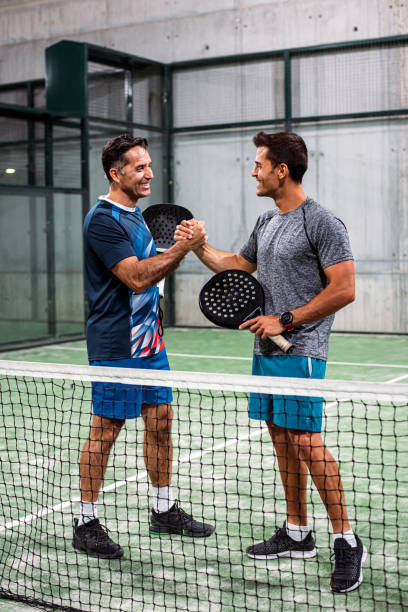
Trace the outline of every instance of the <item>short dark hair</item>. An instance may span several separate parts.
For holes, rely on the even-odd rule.
[[[148,144],[147,138],[139,137],[135,137],[128,133],[124,133],[109,140],[105,145],[102,152],[102,163],[105,174],[110,183],[113,182],[109,172],[111,168],[116,168],[120,169],[127,163],[126,152],[133,147],[140,146],[147,150]]]
[[[285,163],[289,170],[290,176],[294,182],[301,183],[303,176],[307,169],[308,165],[308,154],[306,145],[304,141],[298,134],[289,132],[282,132],[270,134],[261,131],[252,139],[256,147],[266,147],[268,150],[266,157],[276,166],[280,163]]]

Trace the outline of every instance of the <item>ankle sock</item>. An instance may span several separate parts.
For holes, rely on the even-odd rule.
[[[97,502],[93,503],[94,502],[84,502],[80,501],[80,516],[78,522],[78,527],[98,517],[98,513]]]
[[[310,530],[308,526],[301,526],[292,524],[286,521],[286,531],[289,536],[292,540],[300,542],[304,540],[307,536]]]
[[[350,546],[355,547],[357,547],[357,544],[353,530],[349,530],[345,532],[335,533],[333,535],[334,541],[339,538],[342,538],[346,540]]]
[[[163,487],[153,487],[154,497],[154,510],[158,513],[165,512],[169,511],[174,504],[174,496],[172,486],[167,486]]]

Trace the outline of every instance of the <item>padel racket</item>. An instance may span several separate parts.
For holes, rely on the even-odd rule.
[[[144,219],[152,235],[156,245],[157,250],[162,252],[168,249],[175,244],[173,237],[177,226],[183,220],[189,220],[193,218],[192,213],[184,207],[173,204],[157,204],[149,207],[143,212]]]
[[[262,286],[251,274],[241,270],[227,270],[213,276],[201,289],[199,297],[199,305],[202,312],[207,319],[218,326],[235,329],[248,320],[257,316],[264,314],[265,295]],[[284,353],[290,352],[293,345],[282,335],[268,336]]]
[[[150,231],[155,242],[156,248],[158,252],[164,252],[176,243],[173,238],[177,225],[183,220],[188,220],[193,218],[192,213],[184,207],[173,204],[157,204],[149,207],[142,213],[145,221]],[[165,278],[158,282],[159,292],[160,296],[164,297],[164,292]]]

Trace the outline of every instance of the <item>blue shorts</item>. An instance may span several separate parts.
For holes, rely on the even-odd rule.
[[[128,419],[140,417],[143,403],[154,404],[165,404],[173,401],[172,390],[168,387],[160,387],[110,383],[106,382],[92,382],[92,394],[93,414],[100,416],[116,419]],[[148,357],[106,361],[90,361],[90,366],[102,366],[128,368],[170,370],[166,350],[164,349],[155,355]]]
[[[255,419],[269,421],[280,427],[305,431],[320,432],[322,427],[323,398],[319,397],[273,395],[250,393],[249,406],[249,417]],[[301,356],[286,355],[278,356],[265,356],[253,355],[252,374],[266,376],[324,379],[327,363],[323,360]]]

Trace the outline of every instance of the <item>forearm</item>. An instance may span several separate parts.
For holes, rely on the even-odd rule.
[[[193,251],[196,255],[208,268],[217,273],[229,269],[238,269],[247,271],[251,274],[256,268],[255,264],[249,262],[239,254],[236,254],[219,250],[212,247],[206,243],[206,244],[199,248]]]
[[[343,286],[339,287],[333,284],[330,284],[317,295],[304,305],[291,311],[293,315],[293,323],[295,326],[313,322],[324,318],[336,312],[354,300],[354,288],[350,286]]]
[[[353,301],[355,296],[354,265],[352,260],[348,260],[323,269],[329,283],[323,290],[304,305],[290,310],[293,316],[293,322],[294,326],[300,326],[306,323],[311,323],[322,319],[334,313]],[[280,321],[279,314],[274,315],[262,316],[256,317],[247,321],[240,326],[240,329],[249,328],[251,332],[255,333],[265,339],[270,336],[281,334],[285,329]]]
[[[322,319],[334,313],[354,300],[354,293],[347,289],[340,290],[337,287],[329,285],[309,302],[301,307],[289,310],[293,316],[293,323],[295,327]],[[244,323],[240,326],[240,330],[249,327],[250,331],[261,336],[263,340],[270,336],[281,334],[286,330],[280,321],[279,315],[269,315],[265,316],[259,316]]]
[[[155,256],[140,260],[135,257],[131,257],[121,261],[112,268],[112,272],[135,293],[140,293],[153,286],[176,270],[189,250],[183,245],[178,243],[166,251]]]
[[[168,276],[176,270],[187,253],[178,249],[172,248],[151,258],[148,258],[139,262],[141,265],[137,272],[138,280],[141,287],[140,292],[158,283],[159,281]]]

